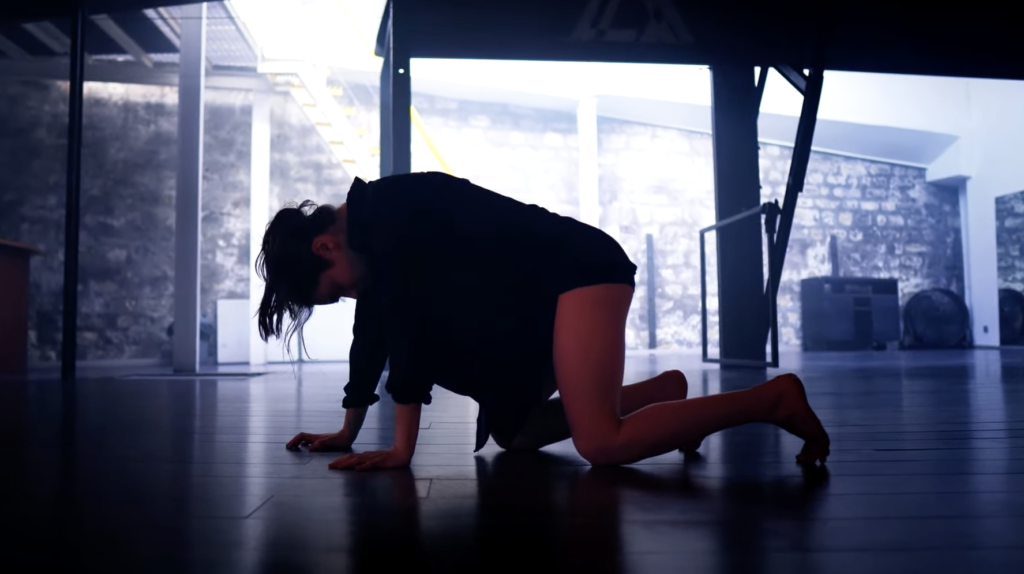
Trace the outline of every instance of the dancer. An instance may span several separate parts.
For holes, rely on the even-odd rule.
[[[290,338],[305,323],[315,305],[332,304],[344,297],[356,300],[349,382],[345,387],[343,428],[336,433],[300,433],[286,445],[292,450],[305,446],[314,451],[348,450],[356,438],[369,407],[380,399],[375,391],[386,363],[390,366],[385,389],[396,402],[394,445],[387,450],[346,454],[328,465],[334,470],[408,467],[414,454],[422,405],[430,403],[433,384],[471,398],[479,404],[476,451],[491,438],[503,449],[535,449],[570,438],[581,456],[593,465],[624,465],[675,450],[694,450],[711,433],[752,422],[772,423],[806,441],[796,460],[803,464],[824,463],[829,453],[829,437],[807,400],[801,380],[786,374],[747,390],[689,399],[684,374],[671,370],[642,383],[623,386],[626,318],[634,290],[636,267],[613,238],[591,226],[503,196],[461,179],[434,172],[388,176],[367,184],[357,178],[340,208],[308,202],[281,210],[267,228],[256,266],[266,285],[259,311],[259,331],[264,340],[274,336]],[[285,314],[291,319],[288,331],[283,330]]]

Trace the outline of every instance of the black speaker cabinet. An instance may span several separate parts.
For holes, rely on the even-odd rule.
[[[803,350],[862,350],[871,349],[877,345],[898,341],[900,337],[900,310],[897,280],[847,277],[819,277],[804,279],[801,283],[801,303],[803,342]]]

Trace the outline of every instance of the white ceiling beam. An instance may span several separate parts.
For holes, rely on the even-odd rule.
[[[138,62],[150,68],[153,68],[153,61],[143,48],[136,43],[109,15],[103,14],[98,14],[90,17],[93,22],[100,28],[116,43],[129,54]]]
[[[63,55],[70,53],[70,39],[62,32],[51,23],[46,21],[21,24],[22,27],[39,41],[58,54]]]

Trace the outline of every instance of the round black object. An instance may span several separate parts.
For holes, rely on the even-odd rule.
[[[908,348],[944,349],[967,346],[969,339],[969,315],[966,305],[960,296],[948,289],[929,289],[916,294],[905,304],[903,315]]]
[[[1000,342],[1004,345],[1024,344],[1024,293],[1011,289],[1005,288],[999,290],[1000,330]]]

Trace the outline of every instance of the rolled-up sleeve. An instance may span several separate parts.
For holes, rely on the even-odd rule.
[[[407,292],[395,292],[395,297],[389,300],[388,311],[389,319],[387,323],[388,337],[389,372],[385,388],[397,404],[430,404],[433,379],[430,366],[429,347],[423,337],[426,333],[412,294]]]
[[[349,383],[344,387],[345,397],[342,404],[345,409],[368,407],[378,402],[380,398],[376,390],[388,358],[388,345],[385,320],[378,300],[371,291],[357,299],[352,342],[349,359],[350,367]]]
[[[418,404],[429,405],[432,399],[431,394],[433,384],[426,370],[417,365],[415,361],[410,361],[398,354],[391,363],[385,389],[392,397],[396,404]]]

